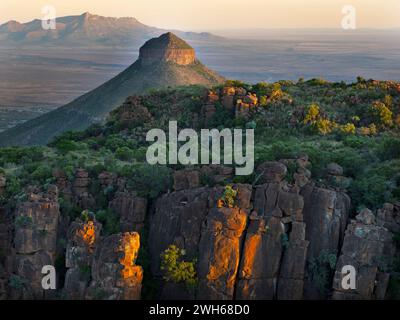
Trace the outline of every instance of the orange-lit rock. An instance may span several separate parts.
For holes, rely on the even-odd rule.
[[[68,232],[68,241],[66,251],[66,266],[68,269],[65,276],[64,293],[68,299],[84,299],[91,275],[90,270],[92,264],[94,251],[100,239],[101,225],[98,221],[90,221],[84,222],[77,218],[70,226]]]
[[[88,291],[88,298],[96,298],[92,295],[99,289],[104,293],[104,299],[119,300],[135,300],[140,299],[143,276],[143,271],[142,267],[135,264],[138,254],[140,246],[140,235],[136,232],[128,232],[111,235],[102,239],[97,248],[93,258],[92,271],[92,281]]]
[[[253,234],[247,238],[243,252],[243,257],[242,255],[243,262],[240,276],[243,278],[247,278],[251,277],[254,265],[255,260],[255,256],[260,246],[262,238],[260,234]]]
[[[252,217],[247,232],[239,270],[239,280],[236,295],[236,299],[273,299],[276,294],[276,286],[278,282],[280,265],[282,255],[284,248],[282,245],[282,237],[285,233],[285,228],[279,217]]]
[[[86,245],[90,248],[92,248],[96,240],[96,235],[94,222],[92,221],[88,221],[88,222],[84,224],[82,229],[78,230],[77,231],[80,237],[82,237],[82,238]]]
[[[209,90],[207,94],[207,104],[213,104],[219,101],[219,93],[217,91],[213,90]]]
[[[240,257],[240,238],[246,226],[248,213],[246,209],[234,208],[224,208],[215,208],[211,210],[207,217],[206,226],[202,233],[199,245],[199,262],[198,266],[199,282],[198,299],[232,299]]]
[[[138,254],[140,246],[140,237],[138,233],[134,232],[130,233],[128,232],[123,234],[121,241],[120,247],[117,249],[123,253],[123,257],[119,261],[123,268],[121,272],[122,278],[126,280],[131,278],[135,278],[135,281],[138,280],[141,282],[142,278],[141,267],[136,266],[135,264]]]

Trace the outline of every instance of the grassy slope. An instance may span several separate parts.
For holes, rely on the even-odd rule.
[[[168,63],[164,63],[143,67],[140,66],[140,62],[136,62],[124,71],[104,84],[66,105],[44,115],[17,126],[0,134],[0,146],[21,145],[45,145],[54,137],[66,131],[73,130],[81,130],[87,128],[90,124],[103,121],[109,112],[122,104],[126,97],[135,94],[144,92],[149,89],[154,88],[161,88],[186,84],[202,84],[212,86],[222,81],[221,77],[205,67],[198,61],[195,65],[187,66],[182,66]]]

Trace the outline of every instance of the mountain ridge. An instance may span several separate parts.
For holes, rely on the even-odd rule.
[[[180,31],[181,30],[168,30],[147,25],[142,23],[137,19],[133,17],[106,17],[86,12],[80,15],[63,16],[56,19],[56,30],[44,30],[41,24],[43,20],[37,19],[24,23],[21,23],[15,20],[11,20],[0,25],[0,40],[5,41],[10,44],[17,44],[66,45],[103,45],[108,46],[112,45],[131,46],[137,46],[149,39],[160,35],[168,31],[171,31],[187,40],[194,39],[200,40],[221,39],[224,38],[205,32],[201,33]]]

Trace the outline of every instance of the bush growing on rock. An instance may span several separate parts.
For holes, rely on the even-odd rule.
[[[197,285],[197,277],[195,267],[196,261],[185,261],[181,259],[185,254],[184,250],[180,249],[174,245],[170,245],[161,255],[161,270],[165,271],[164,279],[167,281],[171,281],[176,283],[183,282],[189,287],[193,287]]]

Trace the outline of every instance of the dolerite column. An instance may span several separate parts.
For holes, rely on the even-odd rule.
[[[15,235],[14,239],[15,251],[15,256],[13,269],[15,273],[10,277],[11,291],[11,297],[15,299],[42,299],[48,297],[47,292],[42,287],[42,279],[44,275],[41,273],[43,266],[48,265],[54,266],[56,253],[57,230],[60,212],[59,209],[57,186],[50,186],[47,193],[41,193],[37,190],[28,190],[28,200],[19,204],[17,207],[15,215]]]
[[[140,235],[136,232],[126,232],[108,236],[103,239],[96,250],[93,260],[92,271],[92,275],[93,279],[90,286],[87,297],[93,299],[122,300],[139,300],[141,295],[142,282],[143,276],[143,270],[141,266],[136,265],[136,261],[140,246]]]

